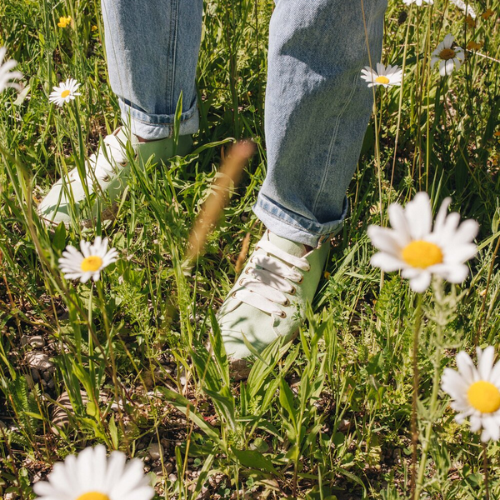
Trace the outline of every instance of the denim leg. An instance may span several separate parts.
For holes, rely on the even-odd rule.
[[[203,0],[102,0],[108,70],[112,89],[118,97],[124,124],[130,124],[133,133],[146,139],[157,139],[171,136],[173,132],[174,115],[181,90],[183,97],[183,105],[180,129],[180,135],[192,134],[198,130],[199,120],[196,102],[195,76],[201,37]]]
[[[388,0],[278,0],[270,25],[265,127],[268,161],[267,176],[253,210],[269,229],[280,236],[315,247],[328,236],[338,231],[347,212],[346,191],[355,170],[373,103],[372,91],[360,77],[361,68],[369,64],[366,35],[367,33],[372,65],[380,61],[383,32],[383,19]],[[367,28],[365,32],[363,20],[363,9]]]

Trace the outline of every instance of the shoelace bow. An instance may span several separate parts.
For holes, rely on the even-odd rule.
[[[287,314],[276,305],[289,306],[289,300],[285,293],[294,295],[296,291],[294,284],[300,284],[303,280],[303,275],[297,269],[307,272],[310,270],[310,265],[306,259],[293,256],[282,250],[270,241],[260,241],[255,248],[264,250],[266,254],[254,254],[251,258],[250,265],[238,282],[243,288],[233,293],[233,297],[264,312],[284,318]]]

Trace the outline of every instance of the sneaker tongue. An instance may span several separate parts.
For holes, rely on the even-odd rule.
[[[296,243],[282,237],[276,235],[270,231],[268,233],[270,241],[279,248],[284,251],[294,256],[298,257],[302,257],[308,253],[306,247],[300,243]]]

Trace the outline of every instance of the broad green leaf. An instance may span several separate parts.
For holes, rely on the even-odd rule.
[[[232,451],[242,466],[250,468],[264,470],[267,472],[274,474],[279,474],[270,460],[259,452],[255,450],[238,450],[231,446]]]

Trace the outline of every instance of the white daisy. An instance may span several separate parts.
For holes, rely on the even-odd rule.
[[[391,204],[388,210],[390,222],[393,229],[371,225],[368,229],[368,234],[374,246],[381,251],[371,258],[371,264],[387,272],[401,270],[403,277],[410,280],[410,287],[417,292],[423,292],[429,285],[433,274],[439,275],[452,283],[460,283],[468,276],[468,266],[464,263],[476,255],[477,248],[473,241],[478,231],[478,223],[473,220],[466,220],[459,226],[460,217],[458,213],[446,214],[450,201],[449,197],[442,202],[432,230],[432,213],[430,201],[426,192],[420,192],[406,205],[405,209],[396,203]]]
[[[410,4],[416,3],[417,6],[422,6],[424,2],[424,1],[427,3],[432,5],[434,0],[403,0],[403,3],[407,5],[411,5]]]
[[[471,16],[472,19],[475,19],[477,16],[473,8],[462,0],[451,0],[451,3],[455,4],[458,8],[462,10],[465,14]]]
[[[100,277],[100,272],[106,267],[118,259],[118,252],[113,248],[108,251],[108,238],[97,237],[92,245],[88,242],[83,240],[80,242],[81,254],[77,249],[69,244],[59,260],[59,265],[61,270],[67,279],[79,279],[83,283],[87,282],[91,277],[96,282]]]
[[[442,389],[454,399],[450,406],[459,413],[454,419],[459,423],[463,423],[466,418],[470,416],[470,427],[473,432],[483,429],[481,439],[485,442],[491,439],[496,441],[500,439],[500,363],[493,364],[494,360],[494,349],[491,345],[483,351],[477,348],[478,368],[476,368],[468,354],[462,351],[456,357],[458,372],[449,368],[445,368],[442,379]]]
[[[67,457],[63,463],[56,463],[47,481],[36,482],[33,488],[39,500],[149,500],[154,496],[154,489],[148,485],[148,479],[144,474],[142,461],[136,459],[130,460],[126,465],[126,455],[115,450],[107,460],[105,446],[99,445],[94,448],[88,447],[77,456],[71,455]]]
[[[457,71],[461,66],[464,60],[464,53],[462,48],[457,46],[452,48],[454,38],[452,34],[447,34],[443,41],[437,46],[436,50],[432,53],[431,66],[433,66],[439,62],[439,71],[441,76],[450,75],[456,67]]]
[[[52,92],[49,97],[49,101],[54,103],[62,107],[65,103],[76,98],[74,97],[82,94],[76,92],[81,84],[74,79],[68,79],[59,85],[54,87]]]
[[[18,71],[11,71],[17,64],[17,62],[13,60],[8,60],[2,64],[4,58],[6,53],[6,47],[0,47],[0,93],[8,87],[12,87],[20,90],[21,86],[16,83],[10,81],[16,79],[22,78],[23,74]]]
[[[402,70],[397,66],[388,65],[387,68],[381,63],[377,63],[377,70],[375,71],[367,65],[361,72],[362,74],[361,78],[368,82],[368,87],[380,85],[386,88],[393,86],[400,86],[402,82]]]

